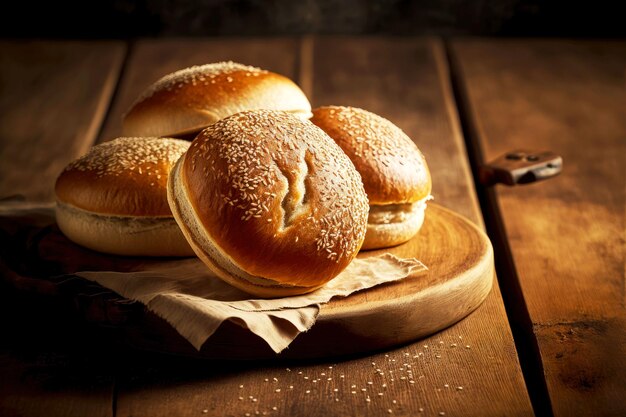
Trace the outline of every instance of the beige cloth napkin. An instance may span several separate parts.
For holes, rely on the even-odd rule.
[[[320,304],[326,303],[333,297],[345,297],[352,293],[385,283],[413,276],[427,269],[418,259],[400,259],[390,253],[364,259],[356,259],[339,275],[321,288],[309,294],[275,299],[251,299],[249,295],[219,280],[197,258],[152,264],[145,269],[133,272],[80,272],[75,275],[94,281],[124,297],[142,302],[150,310],[167,321],[199,351],[203,345],[225,320],[229,320],[249,330],[263,339],[277,354],[286,348],[300,333],[309,330],[315,322],[320,310]]]

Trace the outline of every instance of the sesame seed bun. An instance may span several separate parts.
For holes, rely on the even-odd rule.
[[[83,246],[102,252],[123,255],[146,256],[192,256],[193,252],[187,243],[172,215],[166,198],[167,178],[172,167],[189,146],[188,142],[176,139],[144,138],[120,138],[95,146],[85,155],[69,164],[57,179],[55,189],[57,202],[56,213],[58,225],[63,233],[71,240]]]
[[[262,297],[275,297],[306,293],[318,288],[341,272],[358,253],[366,232],[368,207],[367,200],[360,177],[350,160],[326,134],[311,123],[284,112],[270,111],[248,111],[221,120],[200,133],[184,157],[180,159],[173,170],[168,183],[168,200],[174,216],[197,255],[223,280],[251,294]]]
[[[254,67],[231,62],[222,62],[187,68],[167,75],[150,86],[134,103],[123,118],[123,131],[126,136],[147,136],[192,138],[204,128],[223,118],[245,110],[268,109],[286,111],[307,119],[311,116],[311,107],[305,95],[295,83],[284,76]]]
[[[373,249],[397,245],[411,239],[419,230],[423,222],[426,202],[430,197],[432,183],[430,173],[424,157],[414,142],[399,128],[387,119],[362,109],[338,106],[326,106],[315,109],[311,121],[326,132],[342,149],[348,156],[362,176],[365,191],[369,199],[370,209],[367,234],[362,249]]]

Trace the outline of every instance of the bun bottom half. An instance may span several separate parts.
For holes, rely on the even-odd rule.
[[[72,241],[87,248],[101,252],[118,255],[133,256],[171,256],[180,257],[193,256],[194,254],[173,217],[121,216],[101,215],[57,202],[56,211],[56,217],[59,228]]]
[[[431,198],[429,197],[411,204],[389,205],[374,205],[370,206],[370,211],[365,239],[361,250],[368,250],[384,248],[398,245],[406,242],[416,235],[421,228],[424,221],[426,206],[426,202]]]
[[[307,287],[282,284],[272,280],[252,275],[248,273],[236,264],[205,231],[192,206],[188,197],[181,168],[185,157],[181,157],[171,173],[168,180],[167,195],[170,208],[184,235],[197,256],[206,264],[208,268],[220,278],[231,285],[252,295],[264,298],[274,298],[309,293],[321,287],[322,285]]]

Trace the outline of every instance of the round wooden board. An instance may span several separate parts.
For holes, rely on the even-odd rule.
[[[415,277],[383,285],[354,294],[346,298],[334,299],[322,306],[318,320],[311,330],[298,336],[288,349],[277,355],[259,338],[230,322],[225,322],[198,352],[172,330],[158,325],[159,318],[147,316],[148,322],[142,324],[141,340],[137,340],[136,346],[148,349],[216,359],[261,359],[322,357],[367,352],[405,343],[429,335],[458,322],[478,307],[490,292],[494,275],[493,250],[488,237],[469,220],[436,204],[429,204],[424,224],[419,234],[406,244],[385,250],[362,252],[359,256],[364,258],[389,251],[399,257],[419,259],[428,267],[428,271]],[[147,328],[155,330],[152,334],[146,333]]]

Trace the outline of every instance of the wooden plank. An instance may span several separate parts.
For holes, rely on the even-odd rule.
[[[109,105],[125,53],[125,45],[120,42],[97,42],[1,41],[0,46],[0,168],[0,199],[18,195],[30,200],[44,201],[53,200],[53,185],[58,174],[69,161],[85,152],[94,142]]]
[[[453,43],[453,53],[458,65],[471,118],[484,159],[488,161],[507,151],[518,148],[555,151],[564,157],[564,170],[561,176],[546,182],[519,188],[498,187],[495,193],[523,297],[539,349],[554,416],[587,415],[626,415],[626,404],[623,400],[626,384],[626,333],[624,255],[626,176],[624,171],[626,150],[626,101],[624,93],[626,60],[626,42],[588,42],[560,40],[460,40]]]
[[[426,339],[398,348],[364,357],[348,357],[310,362],[287,361],[281,364],[216,362],[187,365],[165,361],[152,365],[147,375],[129,375],[120,381],[117,416],[213,415],[300,415],[315,416],[338,415],[416,415],[422,411],[427,415],[528,415],[532,414],[498,289],[494,288],[487,300],[475,313],[455,326]],[[281,50],[271,57],[258,52],[256,41],[240,41],[213,42],[213,48],[205,51],[207,61],[211,50],[238,53],[237,59],[265,67],[278,62],[291,62],[291,67],[280,72],[299,80],[317,104],[353,104],[378,112],[395,122],[417,140],[432,166],[436,201],[481,222],[446,77],[446,69],[441,44],[426,40],[325,38],[316,41],[306,40],[302,48],[266,44],[264,51]],[[141,74],[141,65],[151,68],[172,56],[197,55],[198,42],[177,42],[175,47],[155,41],[149,47],[157,62],[131,58],[136,73]],[[312,62],[312,68],[303,67],[297,72],[298,63]],[[141,56],[147,56],[140,44],[134,52]],[[258,58],[257,62],[246,58],[245,54]],[[299,52],[305,55],[295,63]]]
[[[461,213],[480,224],[480,217],[467,165],[467,160],[451,98],[447,76],[447,70],[441,47],[437,42],[394,39],[372,39],[364,43],[359,39],[329,39],[321,42],[316,49],[315,65],[314,98],[315,105],[328,104],[344,104],[362,107],[380,114],[393,121],[414,139],[427,158],[433,176],[433,194],[437,202]],[[461,357],[455,364],[439,370],[437,374],[427,375],[435,386],[444,386],[447,380],[466,379],[481,387],[481,394],[466,397],[463,405],[444,395],[433,401],[447,413],[469,415],[530,413],[530,408],[498,289],[494,288],[486,303],[468,319],[432,338],[451,338],[455,335],[478,337],[494,347],[493,357],[483,352]],[[506,376],[507,382],[493,380],[495,374]]]
[[[31,201],[50,201],[54,198],[53,187],[57,175],[70,160],[83,153],[94,142],[108,107],[125,53],[125,45],[118,42],[99,42],[1,41],[0,46],[0,177],[0,199],[24,198]],[[50,346],[42,342],[56,338],[62,339],[64,335],[47,333],[43,335],[31,334],[43,330],[41,317],[31,317],[23,312],[22,300],[2,286],[2,324],[4,341],[0,347],[0,416],[79,416],[83,415],[110,416],[112,412],[113,379],[111,375],[104,377],[89,374],[97,357],[73,357],[45,350]],[[51,317],[57,317],[53,311],[44,313]],[[19,317],[14,316],[16,311],[20,311]]]
[[[190,66],[223,61],[233,61],[256,66],[288,76],[293,76],[297,57],[294,52],[298,41],[294,39],[251,39],[247,40],[229,39],[215,40],[199,39],[175,40],[139,40],[134,46],[121,82],[119,93],[116,97],[110,114],[99,137],[99,142],[114,139],[122,134],[122,117],[139,95],[150,85],[165,75]]]

